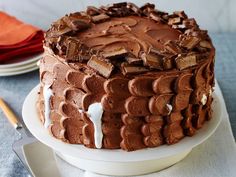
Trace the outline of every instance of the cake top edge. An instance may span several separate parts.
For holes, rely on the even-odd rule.
[[[98,8],[92,6],[88,6],[86,11],[72,13],[63,17],[52,24],[50,29],[45,34],[44,46],[50,49],[52,53],[61,57],[67,62],[77,62],[84,63],[104,77],[108,78],[114,73],[120,72],[124,75],[136,74],[143,73],[154,70],[161,71],[176,69],[183,70],[196,66],[203,61],[213,58],[214,48],[206,30],[200,29],[194,18],[188,18],[184,11],[176,11],[171,14],[155,9],[155,5],[148,3],[140,7],[132,3],[123,2],[116,3]]]

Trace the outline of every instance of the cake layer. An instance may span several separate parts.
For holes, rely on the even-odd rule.
[[[214,85],[214,62],[215,50],[206,31],[200,29],[194,19],[189,19],[184,12],[176,12],[170,14],[156,10],[152,4],[147,4],[140,8],[131,3],[120,3],[100,8],[89,7],[87,11],[68,15],[55,22],[46,34],[45,43],[45,52],[40,64],[40,89],[38,105],[41,119],[45,127],[49,129],[53,136],[66,142],[76,144],[83,144],[89,148],[123,149],[127,151],[159,146],[163,144],[172,144],[176,143],[186,136],[191,136],[195,134],[196,130],[202,127],[205,121],[211,118],[212,89]]]

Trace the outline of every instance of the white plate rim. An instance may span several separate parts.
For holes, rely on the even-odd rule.
[[[38,69],[39,67],[36,65],[35,67],[31,67],[27,69],[22,70],[13,72],[8,72],[0,73],[0,76],[9,76],[18,75],[30,72]]]
[[[35,62],[32,62],[28,64],[12,68],[2,68],[0,69],[0,73],[15,72],[22,70],[23,70],[35,67],[37,64],[37,62],[33,61]]]
[[[210,137],[214,133],[220,122],[222,118],[222,101],[215,91],[213,94],[214,99],[213,104],[213,117],[210,121],[206,122],[202,128],[192,137],[186,137],[179,142],[173,145],[164,145],[154,148],[150,148],[129,152],[121,150],[90,149],[85,147],[82,145],[74,145],[63,142],[55,138],[50,135],[47,129],[45,129],[40,121],[38,113],[36,107],[36,103],[38,95],[39,85],[38,85],[29,93],[24,102],[22,112],[23,119],[27,127],[34,136],[40,141],[50,147],[54,150],[67,155],[79,158],[101,161],[118,162],[127,162],[142,161],[154,159],[162,158],[174,155],[193,148],[200,144]]]
[[[0,64],[0,69],[7,68],[12,68],[20,66],[29,64],[29,63],[37,61],[41,58],[42,58],[43,54],[44,53],[42,53],[34,55],[26,58],[29,58],[25,60],[20,62],[9,64]]]

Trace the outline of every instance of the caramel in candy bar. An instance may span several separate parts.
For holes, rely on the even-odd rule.
[[[98,14],[100,15],[93,16],[92,19],[93,22],[96,23],[105,21],[110,18],[108,15],[104,14]]]
[[[155,11],[151,12],[150,11],[149,17],[154,20],[158,22],[160,22],[164,20],[156,13],[155,12]]]
[[[149,69],[141,66],[130,65],[130,64],[123,62],[121,65],[121,71],[123,75],[132,74],[136,74],[145,72],[149,71]]]
[[[79,46],[79,41],[77,40],[75,40],[71,39],[73,40],[68,40],[67,48],[66,53],[66,58],[69,60],[76,60],[78,56],[79,52],[78,48]]]
[[[131,9],[134,13],[139,14],[141,13],[139,7],[132,3],[127,3],[127,8]]]
[[[177,24],[181,23],[181,18],[180,17],[176,17],[174,18],[170,18],[168,21],[169,26],[170,25]]]
[[[181,49],[179,47],[174,41],[168,41],[165,43],[165,47],[166,51],[170,52],[172,54],[176,55],[180,53],[181,53]]]
[[[177,67],[181,70],[182,70],[189,67],[194,66],[197,64],[197,58],[195,54],[190,54],[192,55],[182,56],[181,55],[179,56],[175,59]]]
[[[145,66],[150,66],[148,67],[158,69],[162,70],[162,61],[160,56],[154,54],[148,53],[150,54],[143,53],[141,56],[141,57],[143,61]]]
[[[75,14],[70,14],[68,17],[68,15],[63,18],[63,20],[67,25],[70,28],[75,31],[86,29],[90,27],[90,23],[89,25],[90,20],[89,19],[85,17],[81,18],[78,18],[81,16],[77,13],[73,13]]]
[[[97,56],[93,55],[90,59],[87,64],[89,66],[98,72],[98,73],[107,78],[110,76],[112,71],[113,71],[114,67],[112,64],[107,61],[103,60],[105,59],[99,58]]]
[[[119,58],[124,56],[128,53],[126,49],[125,48],[121,48],[110,52],[103,53],[102,56],[106,58],[114,59]]]
[[[130,64],[138,65],[143,63],[143,60],[141,58],[137,58],[133,56],[127,56],[126,59],[126,61]]]
[[[192,36],[188,36],[184,37],[180,43],[180,45],[188,49],[192,49],[193,48],[200,42],[200,38]]]
[[[201,47],[206,48],[212,49],[210,48],[212,48],[212,44],[211,46],[210,42],[206,41],[205,39],[204,41],[202,41],[199,43]]]
[[[88,6],[86,11],[88,15],[92,16],[99,15],[101,13],[101,9],[99,9],[93,6]]]

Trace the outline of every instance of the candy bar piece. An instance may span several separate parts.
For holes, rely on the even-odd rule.
[[[107,78],[109,78],[109,77],[111,74],[114,68],[114,66],[110,63],[101,58],[96,57],[98,56],[93,55],[87,63],[87,65],[94,69],[95,70],[103,76]]]
[[[173,63],[173,59],[170,57],[164,57],[163,60],[163,68],[166,69],[172,69],[174,65]]]
[[[89,60],[93,51],[92,51],[85,45],[79,40],[75,38],[71,37],[67,38],[66,39],[64,42],[66,44],[62,44],[62,46],[60,46],[59,51],[60,53],[60,50],[64,50],[65,45],[66,46],[65,59],[68,61],[79,61],[81,62],[85,60]],[[63,54],[63,51],[62,52]]]
[[[180,45],[188,49],[192,49],[193,48],[200,42],[200,38],[192,36],[188,36],[184,37],[180,43]]]
[[[188,18],[184,11],[176,11],[172,14],[174,14],[184,19]]]
[[[115,59],[118,58],[123,57],[128,53],[126,49],[125,48],[121,48],[110,52],[103,53],[102,56],[105,58]]]
[[[168,21],[168,25],[172,25],[181,23],[181,18],[180,17],[176,17],[174,18],[170,18]]]
[[[155,11],[151,11],[153,12],[150,12],[149,17],[155,21],[160,22],[164,21],[163,20]]]
[[[126,59],[125,57],[126,61],[130,64],[139,65],[143,63],[143,60],[141,58],[137,58],[133,56],[126,56]]]
[[[92,17],[92,21],[95,23],[103,22],[109,19],[110,17],[108,15],[104,14],[100,14]]]
[[[144,15],[145,14],[147,17],[149,13],[155,9],[155,5],[153,4],[147,3],[143,5],[140,9]]]
[[[165,45],[165,49],[172,54],[176,55],[182,52],[181,51],[181,50],[179,46],[173,41],[168,41],[163,45]]]
[[[82,16],[78,13],[73,13],[75,14],[66,15],[62,20],[66,23],[68,27],[72,29],[73,31],[77,31],[86,29],[90,27],[90,21],[88,17],[84,16]]]
[[[106,13],[107,14],[110,16],[116,17],[120,17],[127,16],[131,14],[130,10],[127,6],[127,2],[122,2],[120,3],[115,3],[111,5],[109,5],[106,7],[102,7],[104,11],[105,9]]]
[[[207,60],[208,59],[210,54],[208,53],[210,52],[203,52],[205,53],[200,53],[196,54],[197,62],[199,62],[203,60]]]
[[[150,3],[147,3],[145,4],[139,9],[143,11],[144,10],[149,8],[150,9],[154,9],[155,7],[155,5]]]
[[[160,55],[156,55],[151,53],[148,54],[144,53],[141,55],[141,57],[143,61],[145,66],[150,66],[148,67],[158,69],[162,70],[162,64],[161,57]]]
[[[125,62],[124,61],[121,65],[121,71],[123,75],[133,74],[137,74],[142,73],[149,71],[149,69],[144,67],[140,66],[131,65]]]
[[[194,18],[191,18],[183,20],[183,23],[187,28],[198,27],[198,26]]]
[[[212,45],[210,44],[211,43],[205,40],[204,41],[200,41],[200,43],[199,43],[201,47],[206,48],[207,48],[211,49],[212,47]]]
[[[166,55],[166,52],[163,50],[159,50],[155,48],[151,47],[149,51],[150,55],[151,54],[157,55],[160,59],[161,58]]]
[[[51,28],[51,30],[48,30],[46,33],[46,37],[57,37],[67,33],[73,30],[71,29],[67,26],[65,22],[60,19],[58,21],[54,22]]]
[[[179,56],[175,59],[177,68],[181,70],[182,70],[189,67],[194,66],[197,64],[197,58],[195,54],[191,54],[186,56],[181,56],[181,55]]]
[[[113,6],[114,7],[116,8],[125,7],[127,6],[127,2],[121,2],[117,3],[114,3]]]
[[[69,39],[67,43],[68,43],[67,46],[66,55],[66,59],[69,60],[73,60],[73,61],[78,59],[79,49],[78,51],[79,43],[80,43],[79,40],[73,39]]]
[[[86,12],[88,15],[92,16],[99,15],[101,12],[101,10],[93,6],[88,6]]]
[[[139,8],[139,7],[132,3],[127,3],[127,8],[131,9],[135,14],[141,14],[141,12]]]
[[[58,30],[54,31],[52,31],[50,35],[53,37],[57,37],[67,33],[71,31],[72,31],[69,27],[65,26],[64,27],[60,27]]]

